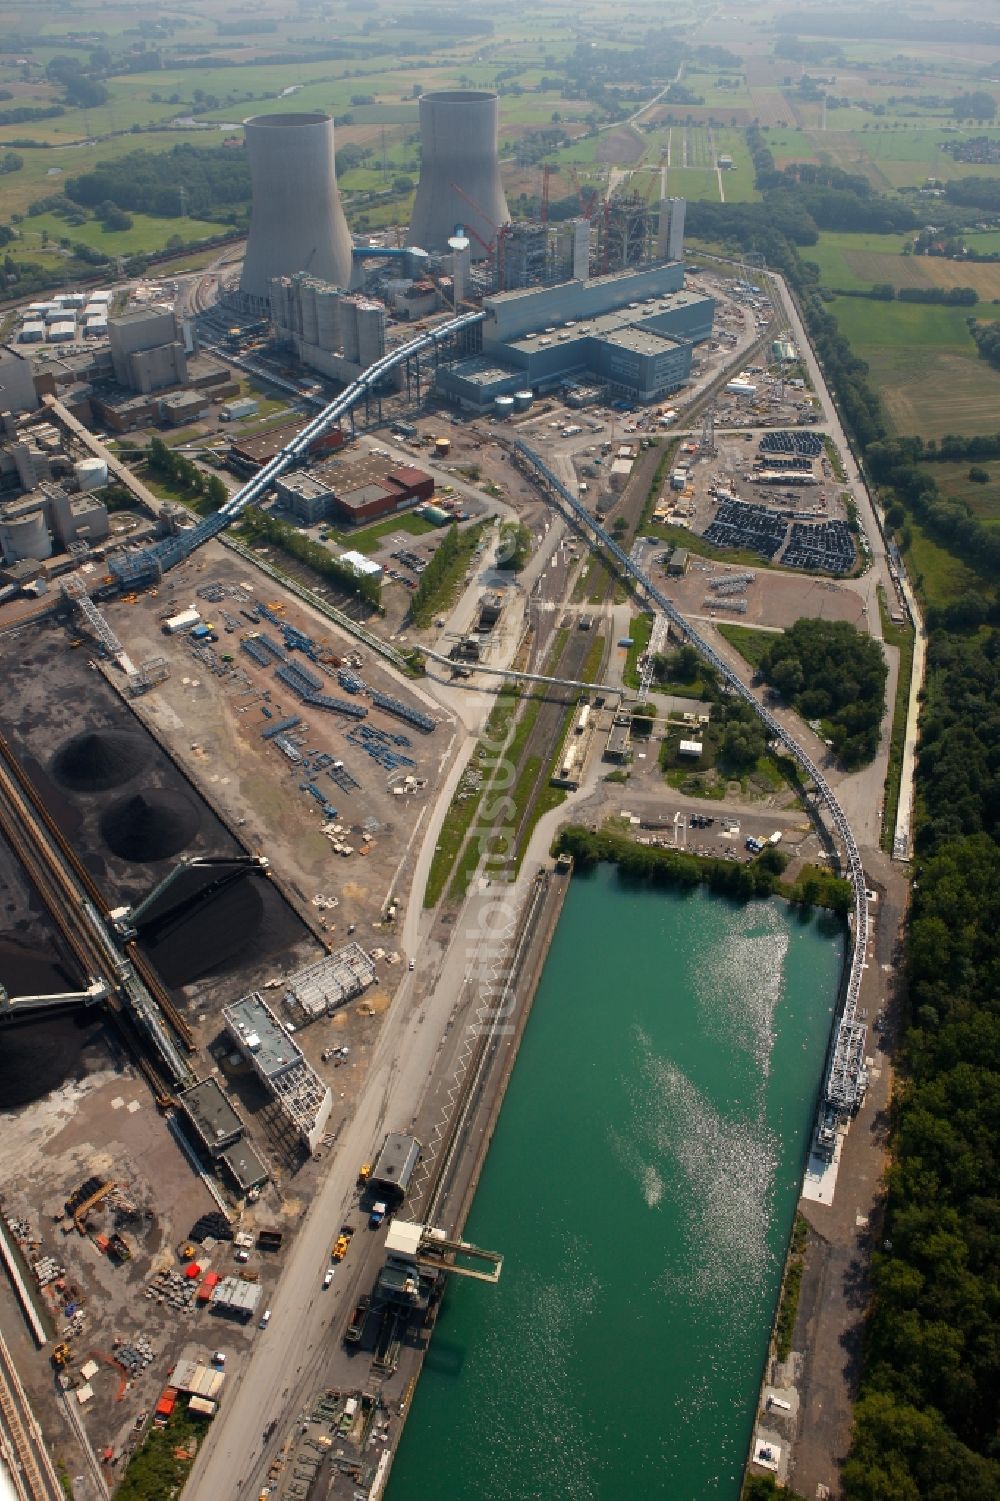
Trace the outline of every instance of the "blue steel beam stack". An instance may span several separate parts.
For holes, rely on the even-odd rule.
[[[431,733],[436,727],[436,721],[428,715],[412,708],[403,702],[389,695],[373,690],[370,694],[372,704],[385,712],[401,719],[425,733]]]

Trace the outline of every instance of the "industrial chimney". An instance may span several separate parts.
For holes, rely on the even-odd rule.
[[[262,302],[268,300],[271,279],[303,271],[341,287],[349,287],[352,267],[352,243],[339,195],[335,173],[333,120],[327,114],[299,112],[262,115],[245,120],[244,125],[252,188],[252,214],[240,285],[242,293]]]
[[[419,102],[422,154],[421,170],[411,221],[411,241],[426,250],[445,254],[458,224],[463,225],[471,240],[472,259],[481,261],[495,241],[497,228],[508,221],[510,216],[500,178],[498,151],[498,99],[496,93],[475,91],[439,91],[423,95]]]

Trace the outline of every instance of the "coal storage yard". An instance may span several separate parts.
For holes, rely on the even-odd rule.
[[[201,816],[191,799],[184,794],[166,789],[157,789],[124,797],[110,806],[102,815],[100,829],[103,840],[112,853],[129,862],[148,862],[168,858],[177,854],[192,843],[201,826]]]
[[[79,793],[95,793],[118,787],[134,779],[149,764],[149,751],[141,736],[134,733],[110,730],[84,733],[72,738],[58,750],[52,761],[52,774],[66,789]]]

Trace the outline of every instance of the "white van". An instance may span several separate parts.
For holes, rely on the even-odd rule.
[[[271,1317],[271,1311],[269,1307],[264,1312],[259,1322],[259,1327],[262,1331],[267,1328]]]

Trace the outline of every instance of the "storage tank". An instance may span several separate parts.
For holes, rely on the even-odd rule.
[[[494,408],[497,416],[504,418],[510,417],[514,410],[514,400],[513,396],[505,395],[500,395],[495,398],[494,403]]]
[[[451,445],[451,440],[446,437],[435,438],[434,447],[435,456],[439,458],[445,457],[450,453]]]
[[[108,467],[106,461],[95,456],[82,459],[74,465],[74,471],[80,490],[98,489],[108,484]]]
[[[40,508],[0,520],[0,550],[5,561],[10,563],[28,559],[41,560],[52,556],[52,541],[47,527],[44,508]]]
[[[478,261],[486,256],[486,246],[494,243],[498,227],[511,219],[500,178],[498,151],[499,107],[496,93],[485,91],[446,90],[428,93],[420,97],[419,110],[422,155],[420,176],[411,219],[411,236],[415,244],[426,250],[445,253],[459,223],[472,231],[470,253]]]
[[[243,122],[251,178],[252,208],[250,227],[240,284],[241,292],[266,302],[271,279],[301,271],[343,287],[349,286],[352,268],[352,242],[341,203],[335,173],[333,118],[321,111],[259,115]]]
[[[513,401],[514,403],[514,409],[518,412],[523,412],[529,410],[533,403],[534,398],[532,390],[524,390],[514,393]]]

